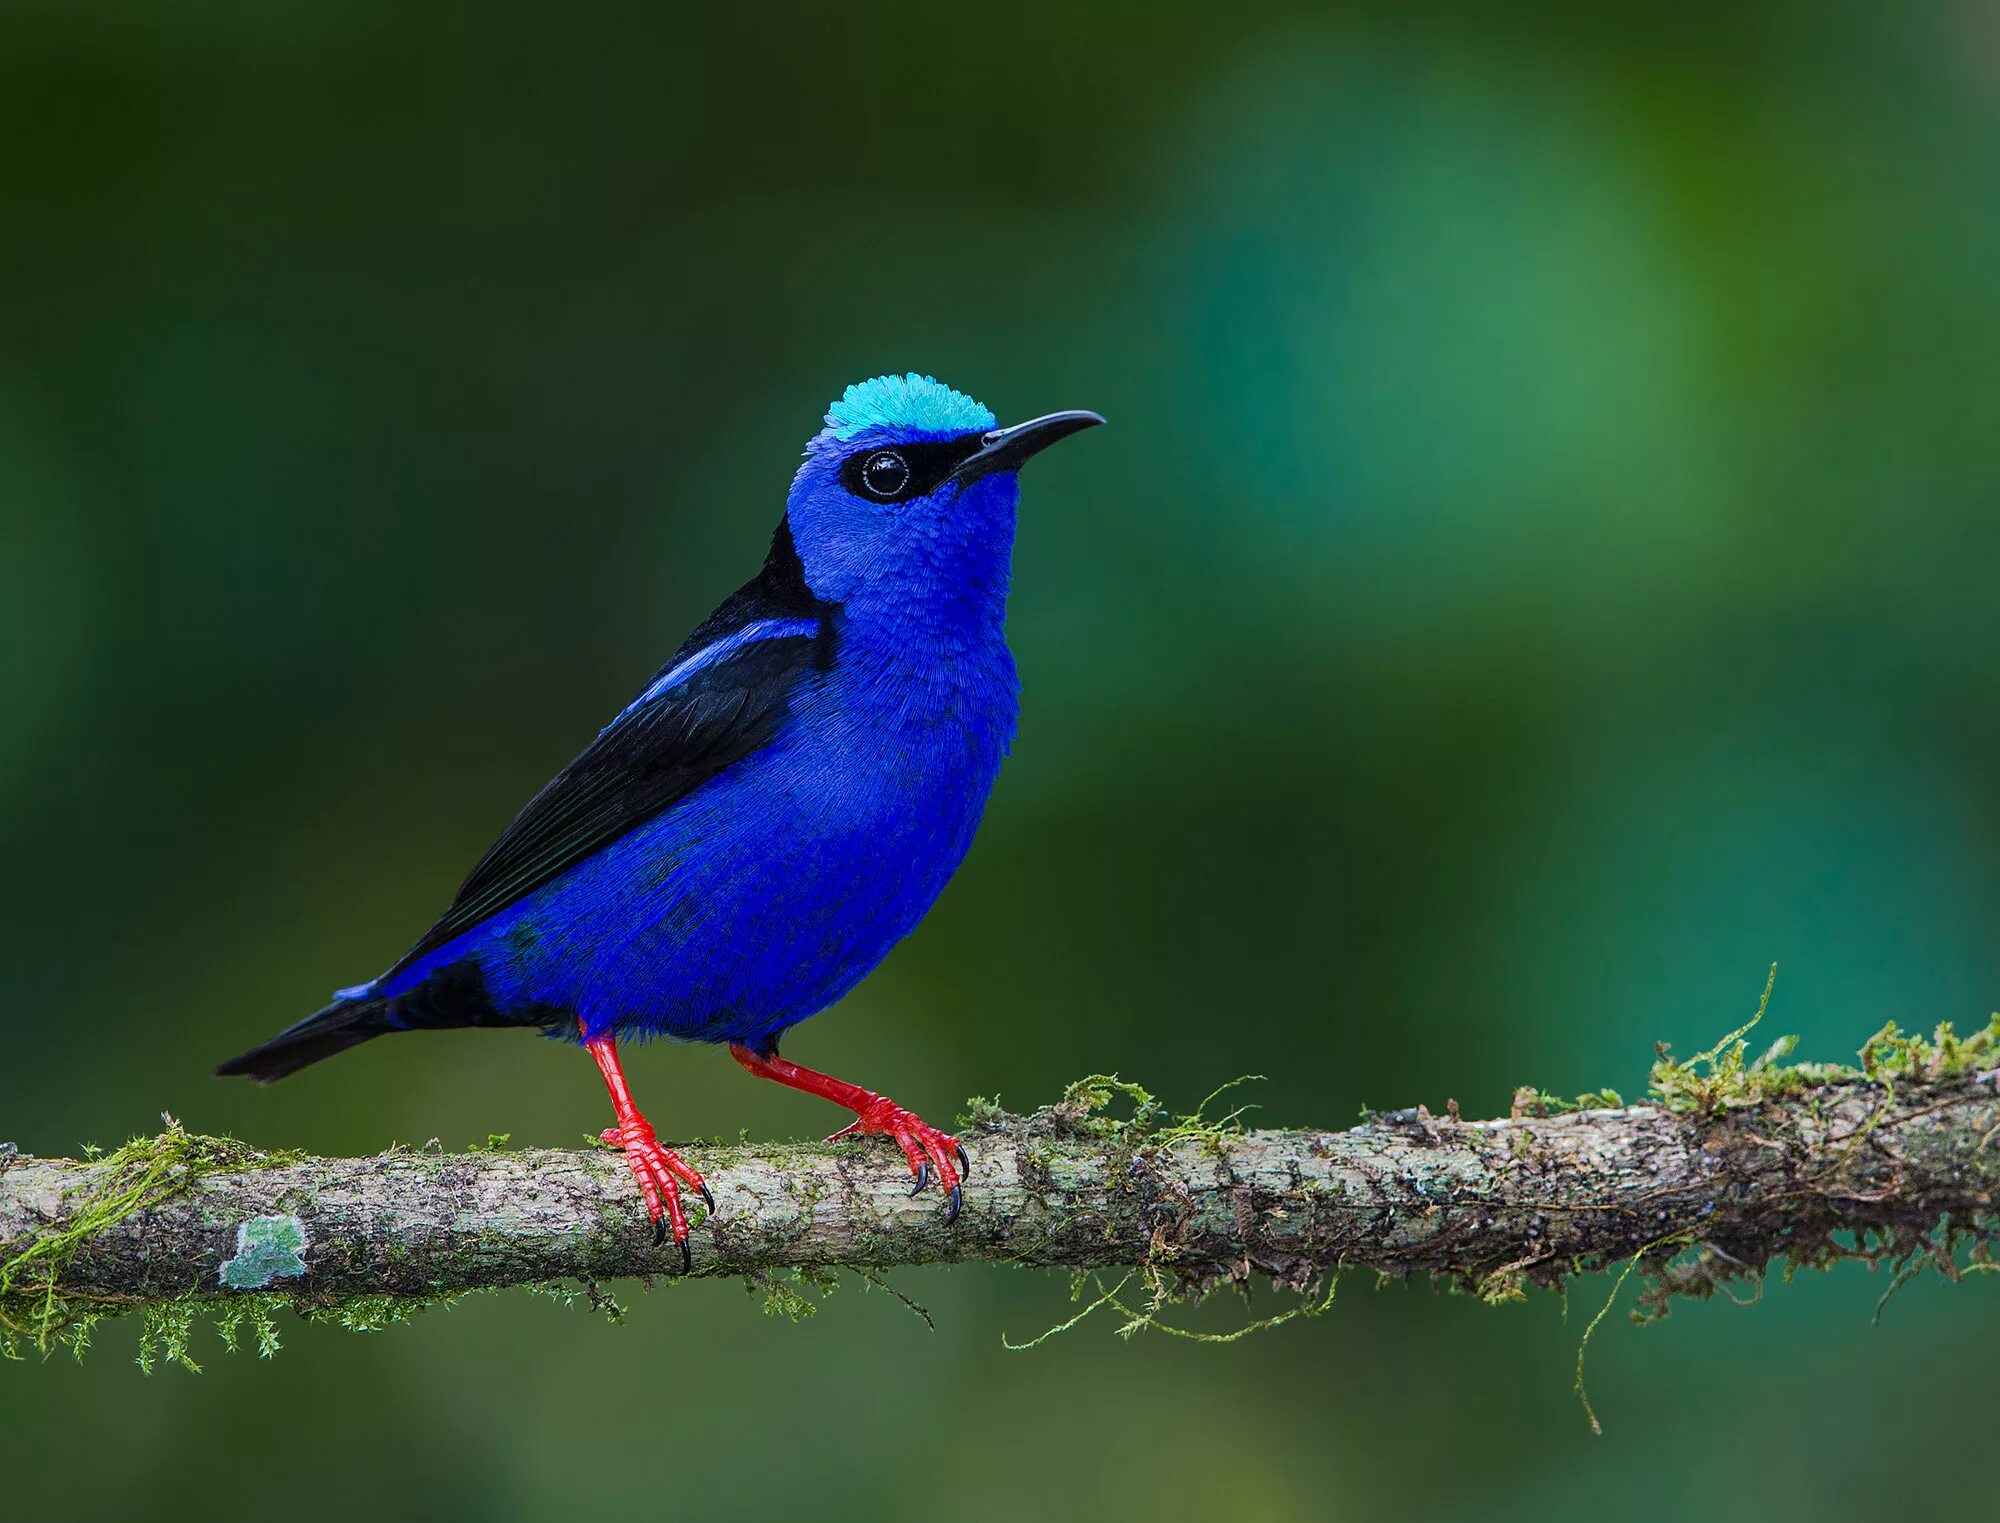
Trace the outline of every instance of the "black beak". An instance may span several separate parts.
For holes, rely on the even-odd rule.
[[[963,486],[989,474],[1018,469],[1026,460],[1055,442],[1087,428],[1103,424],[1105,420],[1097,413],[1086,411],[1064,411],[1050,414],[989,432],[981,438],[979,449],[955,468],[950,479]]]

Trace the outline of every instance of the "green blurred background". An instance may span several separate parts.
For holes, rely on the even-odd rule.
[[[0,1136],[48,1153],[155,1129],[159,1110],[266,1144],[371,1152],[395,1139],[570,1144],[605,1118],[590,1064],[532,1039],[479,1033],[379,1044],[269,1092],[210,1080],[209,1067],[400,952],[494,833],[761,555],[799,447],[846,382],[889,369],[929,369],[1010,417],[1080,405],[1115,424],[1037,467],[1024,502],[1011,628],[1026,687],[1021,736],[969,864],[918,935],[788,1051],[942,1116],[975,1091],[1027,1107],[1090,1070],[1122,1070],[1184,1106],[1226,1077],[1260,1070],[1261,1120],[1337,1125],[1366,1103],[1502,1108],[1514,1084],[1640,1089],[1655,1038],[1691,1051],[1742,1019],[1777,959],[1774,1025],[1839,1058],[1883,1021],[1978,1023],[2000,998],[2000,432],[2000,19],[1987,4],[1361,5],[662,8],[8,2],[0,44],[0,841],[6,881]],[[1992,1432],[1996,1286],[1912,1286],[1871,1330],[1881,1279],[1850,1270],[1636,1331],[1608,1321],[1592,1351],[1597,1441],[1569,1392],[1576,1335],[1607,1283],[1497,1311],[1422,1287],[1348,1285],[1331,1315],[1221,1349],[1084,1327],[1025,1355],[1001,1347],[1068,1314],[1061,1279],[981,1270],[903,1276],[939,1329],[851,1283],[795,1327],[723,1283],[639,1295],[621,1329],[528,1297],[484,1298],[374,1337],[299,1326],[274,1364],[213,1354],[204,1377],[135,1371],[131,1327],[106,1327],[90,1362],[0,1367],[8,1517],[545,1519],[554,1516],[1349,1519],[1415,1506],[1509,1520],[1605,1503],[1648,1520],[1702,1505],[1783,1518],[1991,1504],[1971,1455]],[[817,1135],[827,1108],[744,1080],[719,1050],[640,1053],[634,1081],[666,1134]]]

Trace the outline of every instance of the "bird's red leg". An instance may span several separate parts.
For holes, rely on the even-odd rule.
[[[611,1036],[588,1039],[587,1028],[579,1021],[586,1038],[584,1045],[596,1062],[608,1090],[619,1124],[600,1133],[600,1141],[621,1148],[641,1191],[654,1226],[656,1242],[664,1243],[669,1229],[682,1254],[684,1272],[691,1267],[688,1227],[680,1201],[677,1179],[699,1192],[712,1215],[715,1209],[713,1198],[699,1174],[673,1152],[659,1143],[653,1128],[634,1103]]]
[[[905,1153],[916,1181],[912,1195],[927,1187],[933,1167],[948,1201],[947,1222],[957,1219],[962,1202],[962,1180],[970,1171],[964,1148],[956,1138],[925,1123],[912,1112],[881,1095],[779,1057],[775,1050],[761,1053],[741,1044],[731,1043],[730,1054],[752,1074],[829,1100],[856,1113],[856,1120],[828,1137],[828,1141],[851,1134],[877,1134],[892,1137]]]

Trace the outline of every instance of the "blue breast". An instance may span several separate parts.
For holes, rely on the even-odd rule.
[[[943,652],[905,630],[861,618],[843,629],[839,661],[801,687],[774,742],[703,785],[678,805],[408,970],[398,984],[408,988],[438,968],[475,960],[500,1017],[549,1024],[552,1011],[583,1020],[591,1033],[757,1043],[827,1007],[852,988],[922,919],[965,856],[1013,733],[1018,709],[1015,667],[997,630],[968,644],[962,627]]]

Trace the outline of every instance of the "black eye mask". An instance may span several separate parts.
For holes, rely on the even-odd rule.
[[[900,503],[931,493],[958,465],[982,448],[982,435],[974,434],[963,439],[882,446],[859,451],[843,460],[839,477],[846,490],[864,500],[883,503]]]

